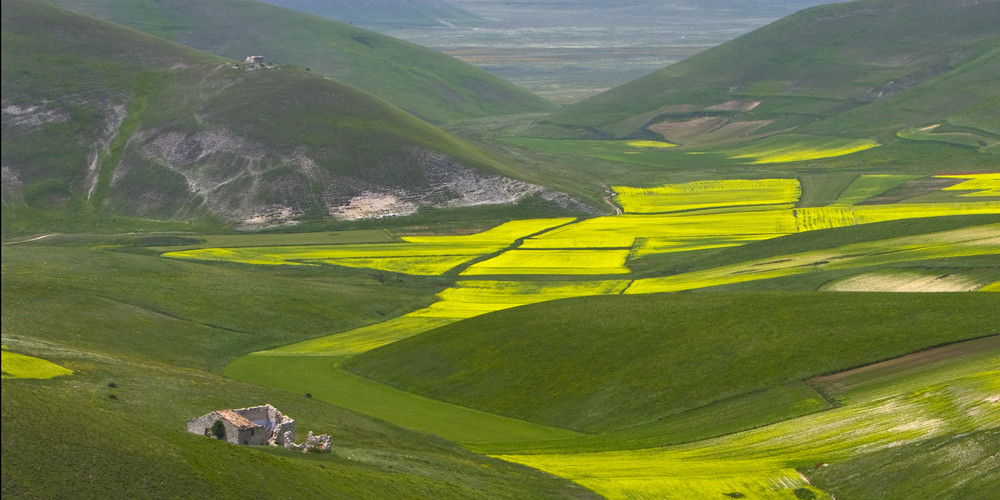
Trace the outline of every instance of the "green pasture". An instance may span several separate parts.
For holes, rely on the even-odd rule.
[[[141,238],[138,243],[160,252],[170,252],[197,249],[224,247],[244,247],[306,245],[354,244],[371,243],[387,243],[399,240],[385,230],[375,229],[355,230],[302,233],[269,233],[168,235]]]
[[[915,176],[894,175],[861,175],[843,190],[832,204],[837,205],[854,205],[918,177]]]
[[[588,432],[604,431],[642,424],[729,398],[897,356],[934,345],[994,334],[1000,318],[994,294],[922,294],[914,296],[849,293],[832,294],[809,292],[588,297],[541,303],[475,317],[359,355],[343,363],[348,370],[404,390],[501,415]],[[587,365],[585,372],[572,368]]]
[[[440,123],[485,116],[552,110],[553,104],[485,71],[433,50],[354,26],[265,4],[223,0],[179,3],[168,7],[153,1],[109,1],[98,4],[83,1],[61,0],[48,2],[88,15],[104,19],[221,56],[232,62],[242,61],[249,54],[264,54],[270,62],[294,65],[344,82],[373,94],[431,122]]]
[[[782,499],[803,498],[807,489],[816,498],[831,498],[819,487],[842,493],[838,480],[844,480],[847,491],[857,491],[860,498],[906,498],[927,491],[931,498],[989,498],[990,486],[996,479],[983,447],[994,441],[1000,420],[990,397],[998,389],[996,365],[1000,355],[995,337],[978,342],[976,348],[938,360],[912,362],[898,370],[869,375],[862,371],[852,379],[859,384],[848,390],[824,387],[843,406],[748,431],[683,445],[633,450],[562,454],[500,455],[505,459],[527,464],[579,482],[610,498],[652,498],[679,493],[689,498],[714,498],[722,494],[739,493],[741,498]],[[874,466],[880,457],[900,460],[886,467]],[[960,456],[949,452],[954,450],[969,450]],[[803,478],[820,479],[809,486]],[[930,484],[920,474],[929,471]],[[934,448],[921,445],[938,442]],[[964,480],[956,485],[956,475]],[[882,478],[886,483],[871,484]]]
[[[335,491],[354,498],[404,498],[589,497],[587,490],[533,470],[469,453],[458,446],[295,393],[244,383],[212,373],[243,353],[282,345],[339,329],[346,330],[425,305],[439,288],[437,284],[331,268],[308,270],[194,264],[165,259],[141,250],[106,245],[117,238],[98,239],[61,237],[3,247],[3,315],[4,372],[13,351],[49,361],[74,372],[72,376],[41,380],[3,377],[3,446],[2,489],[4,497],[181,497],[230,498],[260,495],[316,497]],[[274,448],[237,447],[186,433],[186,420],[216,409],[251,406],[271,402],[296,420],[299,439],[309,430],[336,436],[332,455],[316,455]],[[40,446],[35,435],[61,443],[60,447]]]
[[[115,353],[200,369],[219,369],[235,356],[375,323],[427,306],[444,285],[401,275],[389,277],[376,271],[359,272],[331,267],[304,269],[268,266],[209,265],[162,258],[154,254],[114,251],[114,247],[63,245],[40,241],[3,247],[3,304],[4,344],[14,348],[7,336],[25,335],[80,349],[104,351],[113,345]]]
[[[554,155],[569,155],[587,157],[628,164],[640,164],[654,166],[661,166],[709,164],[768,164],[791,163],[839,157],[877,147],[878,143],[868,140],[795,134],[788,134],[764,138],[735,147],[729,146],[700,150],[688,148],[660,148],[639,146],[639,141],[604,140],[543,139],[530,137],[503,137],[504,141],[541,152]]]
[[[985,152],[992,152],[997,150],[995,146],[1000,145],[1000,138],[985,135],[982,130],[970,131],[947,131],[950,127],[943,127],[939,124],[930,126],[905,129],[896,133],[898,137],[909,140],[939,142],[980,149]]]
[[[277,355],[270,352],[245,356],[228,365],[223,373],[231,378],[264,385],[296,394],[308,394],[313,398],[384,420],[406,428],[435,435],[453,441],[475,445],[479,443],[501,441],[542,441],[575,437],[580,433],[493,414],[424,397],[408,391],[397,389],[343,370],[338,366],[345,358],[341,356],[305,355]]]
[[[589,497],[584,489],[528,468],[472,454],[449,442],[413,432],[317,400],[164,363],[88,351],[73,347],[44,347],[45,356],[73,369],[75,375],[47,380],[3,379],[2,490],[4,498],[45,497],[235,498],[268,495],[302,498],[326,496],[333,492],[352,498],[460,498],[535,497],[570,498]],[[216,409],[256,405],[270,402],[295,419],[298,440],[309,430],[336,436],[331,454],[309,454],[280,448],[235,446],[187,433],[186,420]],[[20,348],[42,348],[21,329],[10,331],[5,321],[5,336],[17,334]],[[42,434],[60,446],[40,446],[36,437]],[[105,352],[115,350],[114,343],[102,346]],[[112,341],[129,336],[123,330]]]

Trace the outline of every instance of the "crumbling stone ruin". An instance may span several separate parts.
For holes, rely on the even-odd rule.
[[[269,404],[264,405],[239,409],[217,410],[200,417],[194,418],[188,421],[188,432],[218,438],[234,444],[255,445],[286,445],[285,439],[289,437],[294,441],[294,420],[284,415],[274,407]]]
[[[234,444],[251,445],[268,445],[299,449],[305,452],[330,452],[332,447],[331,436],[324,434],[316,436],[309,430],[305,444],[295,444],[294,421],[269,404],[259,406],[237,409],[218,410],[188,421],[188,432],[215,438]]]
[[[306,442],[301,444],[294,444],[294,439],[290,439],[287,435],[285,441],[284,448],[293,448],[301,450],[304,452],[316,451],[314,452],[330,452],[332,447],[332,440],[330,436],[326,434],[315,436],[310,430],[307,435]]]

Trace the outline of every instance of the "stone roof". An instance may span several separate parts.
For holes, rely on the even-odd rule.
[[[218,410],[216,413],[220,415],[221,417],[240,429],[249,429],[258,426],[246,418],[227,408],[226,410]]]

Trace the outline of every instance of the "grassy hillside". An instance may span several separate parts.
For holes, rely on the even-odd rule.
[[[443,0],[421,0],[365,1],[361,2],[346,0],[265,0],[266,3],[354,24],[386,24],[404,26],[418,26],[439,27],[454,24],[468,25],[482,23],[483,19]]]
[[[537,187],[496,176],[508,168],[483,153],[403,111],[356,88],[289,65],[253,69],[123,27],[29,1],[6,2],[3,12],[3,218],[4,235],[38,231],[70,231],[97,227],[114,215],[166,220],[211,221],[256,227],[302,219],[369,217],[355,199],[375,199],[376,214],[410,212],[427,205],[456,206],[511,202],[538,191]],[[113,230],[148,224],[126,220]]]
[[[439,123],[485,116],[552,110],[552,104],[482,70],[430,49],[338,22],[258,2],[244,0],[176,1],[165,4],[151,0],[98,2],[62,0],[57,5],[135,28],[179,43],[240,61],[249,55],[263,55],[276,63],[291,64],[332,77],[370,92],[430,122]]]
[[[402,389],[470,407],[550,425],[592,431],[641,424],[724,399],[892,357],[939,344],[997,333],[1000,314],[994,294],[929,294],[918,296],[859,294],[749,293],[596,297],[547,302],[476,317],[360,355],[344,364],[352,371]]]
[[[1000,21],[1000,11],[994,1],[936,2],[929,0],[865,0],[810,8],[645,77],[557,112],[533,130],[534,135],[585,137],[652,135],[659,129],[669,140],[679,122],[693,128],[695,119],[716,121],[709,129],[745,127],[754,134],[805,126],[858,109],[863,116],[878,118],[874,124],[866,124],[862,118],[845,118],[834,131],[843,136],[876,137],[894,134],[893,126],[953,121],[995,134],[995,88],[997,35],[995,27]],[[906,109],[905,102],[920,101],[916,109]]]
[[[435,288],[433,283],[393,283],[387,288],[371,273],[337,272],[303,273],[188,264],[165,260],[127,240],[53,238],[4,248],[2,276],[4,364],[9,351],[41,358],[71,369],[74,373],[47,380],[3,379],[3,497],[194,497],[231,498],[268,494],[282,497],[407,498],[588,497],[587,491],[533,470],[474,455],[444,441],[408,431],[303,396],[236,382],[214,374],[221,366],[240,353],[297,340],[320,333],[376,320],[422,303]],[[295,419],[299,441],[310,430],[335,436],[333,454],[319,455],[268,448],[237,447],[186,433],[185,420],[219,408],[242,407],[266,402],[273,404]]]

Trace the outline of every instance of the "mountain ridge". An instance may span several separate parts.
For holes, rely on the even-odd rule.
[[[5,235],[39,225],[49,231],[68,221],[116,214],[159,220],[211,220],[248,229],[294,223],[300,220],[353,219],[412,213],[424,207],[454,207],[515,202],[534,195],[568,202],[538,185],[515,179],[516,173],[500,161],[384,101],[351,86],[294,67],[238,64],[129,29],[38,3],[17,0],[5,4],[3,12],[3,211]]]
[[[332,77],[376,95],[431,123],[439,124],[486,116],[554,110],[554,106],[542,98],[482,70],[430,49],[336,21],[264,3],[247,0],[181,0],[164,4],[150,0],[127,1],[115,0],[97,3],[78,0],[45,0],[62,7],[136,29],[201,50],[237,60],[253,55],[261,55],[276,63],[291,64]]]
[[[1000,11],[995,0],[973,0],[945,5],[925,0],[867,0],[809,8],[650,75],[551,114],[531,131],[533,135],[552,137],[610,137],[657,136],[649,127],[662,122],[683,122],[699,116],[722,116],[734,122],[769,121],[755,133],[801,128],[904,92],[963,65],[1000,44],[995,27],[1000,21]],[[939,88],[937,100],[946,101],[988,87],[990,71],[959,89]],[[918,118],[918,122],[947,120],[947,105],[938,105],[944,111]],[[754,103],[748,109],[722,110],[711,108],[734,102]]]

